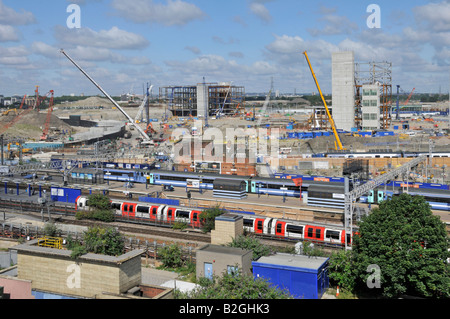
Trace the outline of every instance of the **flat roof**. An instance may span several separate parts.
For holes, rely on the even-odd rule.
[[[222,254],[237,255],[242,255],[242,256],[253,252],[250,250],[246,250],[241,248],[231,247],[216,245],[208,244],[201,248],[196,251],[202,251],[216,253]]]
[[[285,254],[281,253],[276,254],[271,256],[267,256],[259,258],[256,262],[252,262],[252,265],[267,266],[271,265],[272,266],[284,268],[288,267],[293,269],[295,268],[299,269],[312,270],[318,270],[327,262],[329,258],[325,257],[320,257],[300,255]]]

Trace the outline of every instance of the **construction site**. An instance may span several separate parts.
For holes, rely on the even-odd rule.
[[[195,251],[196,271],[199,276],[222,263],[214,250],[245,234],[257,235],[266,245],[297,249],[307,242],[328,250],[351,249],[356,228],[366,215],[384,201],[403,194],[423,197],[433,214],[441,218],[450,233],[449,144],[449,106],[446,100],[423,104],[414,94],[415,89],[407,93],[397,84],[397,94],[393,93],[392,64],[388,62],[354,62],[354,52],[337,52],[332,54],[332,95],[325,96],[314,71],[314,58],[303,52],[306,62],[305,69],[317,89],[316,100],[307,95],[283,96],[276,95],[273,81],[265,96],[256,98],[245,93],[245,87],[228,82],[161,85],[155,95],[152,85],[147,84],[144,95],[124,95],[114,98],[62,49],[62,54],[102,93],[96,96],[78,97],[71,101],[58,99],[53,89],[42,95],[42,86],[36,86],[34,96],[16,96],[2,105],[0,121],[0,183],[0,205],[5,223],[0,224],[0,237],[21,238],[27,243],[19,246],[18,278],[33,283],[23,289],[45,299],[48,294],[78,298],[131,298],[151,289],[141,284],[142,261],[152,257],[156,266],[158,248],[175,242],[188,248],[191,260]],[[126,281],[110,286],[111,279],[102,280],[106,270],[88,270],[87,289],[74,294],[57,280],[48,280],[49,264],[55,264],[53,257],[59,254],[69,256],[62,244],[52,247],[51,239],[39,248],[42,239],[35,220],[40,218],[42,222],[56,220],[69,226],[97,225],[107,221],[127,233],[130,250],[123,255],[106,260],[86,254],[79,257],[83,266],[90,257],[95,265],[110,265],[124,269],[107,276]],[[87,221],[94,208],[92,195],[106,196],[112,219]],[[220,208],[221,212],[215,219],[215,229],[202,234],[203,211]],[[49,250],[51,257],[40,265],[26,261],[21,254],[42,255],[41,248]],[[204,243],[213,245],[212,263],[200,261]],[[226,270],[230,267],[228,254],[222,262]],[[45,278],[30,270],[37,267],[45,274]]]
[[[395,95],[392,80],[392,62],[355,62],[353,52],[337,52],[332,54],[332,96],[326,100],[320,89],[319,80],[315,76],[311,62],[305,52],[306,60],[322,100],[320,104],[314,105],[302,96],[295,96],[288,99],[277,100],[274,94],[273,82],[263,101],[246,101],[245,87],[223,82],[219,83],[198,83],[194,85],[172,85],[160,87],[157,94],[153,94],[153,86],[147,88],[147,94],[130,97],[123,102],[118,98],[112,99],[97,83],[86,74],[102,92],[99,96],[89,97],[73,102],[54,103],[54,90],[42,95],[36,85],[35,96],[16,97],[16,103],[2,109],[0,119],[3,142],[2,164],[42,160],[49,160],[50,154],[93,154],[99,142],[108,152],[130,150],[127,160],[138,162],[153,162],[152,154],[163,154],[170,159],[174,158],[174,147],[184,136],[199,137],[209,128],[219,129],[223,135],[223,145],[226,141],[226,129],[264,130],[265,136],[258,136],[253,132],[248,133],[247,140],[261,139],[270,140],[276,139],[276,143],[268,143],[266,152],[248,155],[259,159],[238,169],[234,167],[225,174],[240,175],[258,175],[269,176],[275,173],[296,173],[333,176],[341,176],[345,159],[337,159],[336,152],[346,153],[383,152],[430,152],[447,152],[449,121],[447,102],[424,104],[414,98],[414,90],[407,96],[399,84]],[[376,176],[394,164],[392,157],[386,160],[381,155],[371,160],[370,173]],[[162,163],[166,169],[194,170],[193,162],[202,162],[202,157],[186,161],[186,165],[174,165],[173,159]],[[439,167],[429,168],[441,172],[443,165],[450,165],[443,156]],[[439,173],[439,179],[447,179],[446,166],[443,174]]]

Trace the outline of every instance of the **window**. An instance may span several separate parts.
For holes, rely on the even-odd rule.
[[[327,230],[326,233],[326,238],[329,239],[339,240],[340,238],[340,232],[338,231]]]
[[[317,239],[318,237],[318,240],[321,236],[321,229],[319,228],[317,228],[315,233],[317,233],[315,235]]]
[[[313,236],[313,228],[309,227],[311,228],[308,228],[308,237],[312,238]]]
[[[293,233],[300,234],[300,236],[303,232],[303,226],[289,225],[288,225],[286,229],[287,232],[289,233]],[[311,235],[312,237],[312,234]]]
[[[183,211],[179,210],[177,213],[178,217],[183,218],[189,218],[189,213],[190,215],[189,211]]]
[[[227,273],[232,276],[237,276],[239,274],[239,270],[238,266],[229,266],[228,264],[227,269]]]
[[[257,230],[263,230],[263,222],[262,221],[258,221],[257,224]]]
[[[245,227],[253,227],[253,220],[251,219],[244,219],[243,224]]]
[[[149,207],[143,206],[137,206],[136,211],[142,213],[148,213],[149,211]]]
[[[282,231],[282,224],[281,223],[277,223],[276,227],[276,231],[277,233],[281,233]]]

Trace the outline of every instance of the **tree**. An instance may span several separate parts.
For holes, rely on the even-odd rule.
[[[258,239],[253,237],[249,237],[241,235],[236,238],[233,238],[232,242],[228,244],[229,245],[227,246],[240,248],[253,251],[252,261],[253,260],[257,260],[261,257],[270,255],[272,251],[269,247],[262,244],[261,243]]]
[[[182,253],[180,248],[177,244],[172,244],[161,248],[159,252],[160,258],[164,266],[164,267],[171,268],[175,268],[179,267],[183,265]]]
[[[111,207],[111,202],[108,196],[100,194],[93,194],[88,196],[89,207],[89,211],[82,211],[84,210],[77,211],[76,216],[77,219],[93,219],[102,221],[107,222],[113,222],[115,219],[114,213]]]
[[[231,274],[225,273],[220,277],[216,276],[211,280],[204,278],[199,281],[199,287],[194,289],[192,292],[184,293],[176,291],[175,297],[178,299],[291,299],[293,298],[287,290],[281,290],[272,286],[267,280],[260,278],[255,278],[251,275],[244,275],[240,272],[237,274]]]
[[[101,194],[92,194],[88,196],[88,200],[90,209],[92,209],[107,210],[111,208],[111,202],[108,196]]]
[[[97,226],[95,226],[88,229],[84,234],[83,240],[85,249],[87,252],[91,252],[97,254],[103,254],[113,256],[121,255],[123,253],[125,245],[124,238],[116,228],[110,227],[105,228]]]
[[[430,207],[423,197],[403,194],[380,204],[379,209],[374,209],[370,215],[365,217],[360,224],[359,235],[354,236],[354,245],[353,249],[356,279],[359,288],[367,290],[370,280],[373,284],[378,280],[380,289],[375,290],[384,297],[394,298],[404,294],[416,295],[425,297],[446,298],[450,297],[449,265],[446,261],[449,256],[449,242],[445,226],[441,221],[439,217],[432,214]],[[368,271],[374,267],[378,267],[379,273]]]
[[[341,288],[345,289],[349,291],[353,291],[355,287],[355,273],[354,269],[355,267],[352,252],[351,250],[343,250],[332,254],[329,260],[329,275],[330,283]]]
[[[202,230],[205,233],[215,229],[215,218],[225,213],[226,213],[226,211],[218,206],[215,206],[217,207],[207,209],[202,212],[199,216],[200,220],[201,220]]]

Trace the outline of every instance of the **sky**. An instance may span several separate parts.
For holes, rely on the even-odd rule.
[[[290,0],[80,0],[0,0],[0,94],[6,96],[27,94],[32,96],[37,85],[42,95],[53,89],[56,96],[75,94],[95,95],[101,94],[95,86],[58,51],[62,48],[111,95],[116,96],[125,93],[142,94],[147,83],[154,85],[153,94],[158,94],[158,87],[176,85],[193,85],[205,81],[209,83],[226,82],[245,87],[246,92],[268,93],[273,78],[274,89],[283,93],[312,93],[317,91],[303,52],[307,51],[323,93],[331,93],[331,56],[333,52],[354,51],[356,62],[392,62],[393,90],[395,94],[397,84],[408,94],[414,87],[418,93],[448,93],[450,86],[450,1],[323,0],[316,1]],[[379,6],[376,12],[367,8],[372,4]],[[79,15],[72,9],[73,5],[79,6]]]

